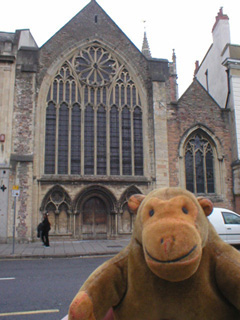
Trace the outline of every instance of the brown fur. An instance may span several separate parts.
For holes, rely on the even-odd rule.
[[[224,243],[217,234],[206,217],[212,210],[212,204],[208,199],[202,198],[197,199],[194,195],[187,191],[177,188],[165,188],[153,191],[145,197],[141,195],[133,196],[129,199],[129,207],[137,214],[134,230],[130,244],[116,256],[103,264],[86,281],[74,299],[69,310],[69,320],[170,320],[240,320],[240,253],[231,246]]]

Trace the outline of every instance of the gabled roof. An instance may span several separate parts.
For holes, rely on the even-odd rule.
[[[72,39],[75,43],[79,41],[84,37],[86,39],[89,35],[89,41],[93,36],[94,33],[96,37],[104,37],[104,33],[110,33],[113,39],[115,38],[115,41],[119,37],[120,33],[128,42],[130,42],[134,49],[135,50],[142,54],[141,52],[126,35],[111,18],[102,8],[95,0],[92,0],[82,9],[70,20],[48,40],[42,47],[48,46],[50,42],[56,38],[60,33],[62,38],[64,33],[67,41],[68,34],[72,36],[74,32],[74,36]],[[106,25],[109,26],[106,31]]]
[[[110,52],[117,54],[119,59],[124,63],[128,62],[130,67],[138,74],[139,78],[146,79],[150,79],[151,75],[149,69],[149,64],[152,59],[148,60],[144,55],[129,39],[125,34],[107,14],[95,0],[91,0],[88,4],[46,42],[40,49],[40,77],[44,76],[47,69],[51,66],[57,66],[63,58],[73,54],[74,50],[81,47],[91,45],[94,43],[105,46]],[[158,67],[160,73],[163,73],[165,69],[163,71],[161,62]]]
[[[177,103],[181,103],[181,102],[186,96],[190,95],[192,90],[196,89],[202,92],[202,94],[204,94],[208,96],[216,105],[216,107],[217,107],[222,110],[226,110],[222,108],[221,108],[219,104],[216,101],[208,92],[202,85],[198,80],[197,78],[194,78],[193,82],[190,85],[182,95],[177,102]]]

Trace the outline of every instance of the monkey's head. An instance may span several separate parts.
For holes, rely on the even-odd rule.
[[[208,236],[209,223],[206,217],[212,212],[213,208],[212,202],[205,198],[196,198],[191,192],[178,188],[165,188],[155,190],[151,192],[146,196],[138,194],[131,196],[128,202],[129,207],[133,212],[137,213],[133,235],[138,242],[142,244],[145,259],[148,266],[152,272],[161,278],[173,282],[182,281],[192,276],[198,268],[202,257],[202,250],[206,243]]]

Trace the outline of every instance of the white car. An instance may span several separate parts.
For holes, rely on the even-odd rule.
[[[213,211],[208,217],[209,220],[212,224],[221,238],[226,242],[230,244],[235,245],[240,244],[240,215],[230,210],[222,208],[214,208]]]

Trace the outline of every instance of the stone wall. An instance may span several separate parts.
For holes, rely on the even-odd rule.
[[[35,55],[36,49],[32,55],[32,50],[27,50],[27,49],[19,53],[17,60],[15,84],[14,107],[12,121],[12,151],[10,159],[11,168],[9,188],[12,189],[13,185],[19,186],[20,195],[16,200],[16,238],[20,241],[27,241],[32,239],[32,217],[34,213],[32,204],[33,198],[33,164],[34,142],[35,114],[35,98],[36,78],[35,74],[36,66]],[[12,237],[11,225],[13,224],[13,197],[10,197],[9,202],[10,209],[12,207],[11,213],[8,218],[8,238]],[[35,66],[34,68],[32,62],[35,61]]]

